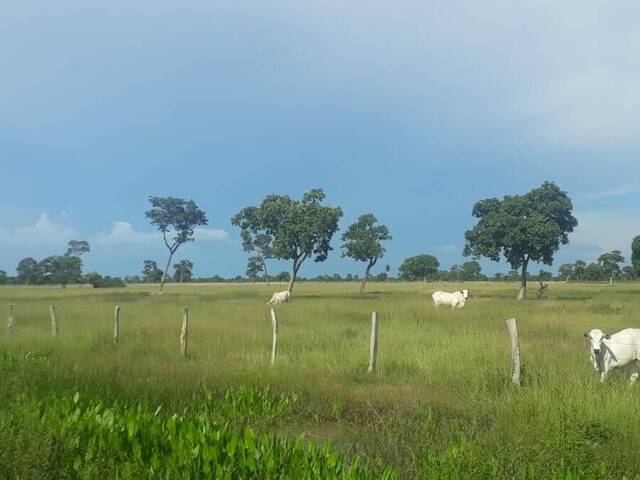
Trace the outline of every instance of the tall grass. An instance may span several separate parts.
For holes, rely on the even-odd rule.
[[[640,459],[635,451],[640,442],[636,419],[640,417],[640,390],[627,387],[625,375],[615,375],[603,387],[592,370],[582,332],[595,327],[610,331],[640,325],[639,286],[633,284],[607,285],[551,284],[549,299],[515,302],[516,286],[511,284],[465,284],[474,294],[462,312],[432,308],[428,294],[435,289],[457,289],[461,285],[372,284],[368,296],[359,300],[356,284],[298,285],[291,303],[277,307],[280,324],[277,362],[274,368],[269,367],[271,328],[265,301],[278,286],[268,289],[261,285],[217,285],[169,286],[161,297],[145,286],[102,292],[86,289],[1,288],[0,302],[15,304],[16,326],[11,336],[0,336],[1,403],[25,394],[34,402],[54,395],[68,399],[76,392],[109,405],[118,404],[181,414],[192,409],[205,388],[218,398],[242,388],[249,389],[238,400],[268,390],[267,398],[296,398],[283,414],[243,413],[242,403],[220,415],[238,428],[251,427],[283,438],[303,433],[314,442],[332,441],[350,463],[357,453],[381,471],[392,465],[402,478],[623,478],[640,474]],[[524,368],[523,387],[514,389],[509,383],[509,342],[504,321],[512,316],[518,319]],[[367,375],[370,311],[379,311],[380,323],[378,374]],[[179,357],[179,331],[183,304],[190,306],[190,356],[186,360]],[[114,305],[121,305],[121,338],[116,348],[111,341]],[[61,334],[55,339],[50,336],[47,305],[57,306]],[[0,446],[9,441],[3,429]]]

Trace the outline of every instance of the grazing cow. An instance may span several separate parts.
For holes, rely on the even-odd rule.
[[[288,302],[290,297],[290,292],[288,291],[282,291],[280,292],[275,292],[267,303],[267,305],[270,304],[279,304],[284,302]]]
[[[600,373],[600,381],[604,382],[608,372],[615,368],[625,368],[631,373],[630,378],[630,383],[635,382],[639,375],[636,370],[635,361],[640,359],[640,329],[628,328],[614,334],[609,335],[598,329],[594,329],[584,334],[585,337],[590,340],[590,355],[592,364],[595,370]]]
[[[441,305],[450,305],[453,311],[455,308],[462,309],[464,306],[469,296],[469,292],[466,288],[464,290],[451,293],[439,291],[433,293],[432,298],[435,306],[437,307]]]

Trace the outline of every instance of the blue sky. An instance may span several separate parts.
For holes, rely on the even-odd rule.
[[[372,212],[392,230],[386,261],[395,270],[404,257],[421,253],[436,254],[444,268],[462,261],[463,232],[472,226],[471,208],[478,199],[524,192],[551,179],[572,196],[579,227],[557,257],[556,264],[577,259],[593,260],[604,250],[616,248],[628,254],[631,237],[640,233],[640,89],[640,35],[638,2],[439,2],[325,1],[239,2],[235,1],[41,2],[24,0],[0,5],[0,268],[12,273],[20,258],[62,253],[69,238],[89,239],[94,251],[85,257],[85,268],[109,274],[138,274],[145,259],[163,260],[166,251],[144,216],[149,194],[192,197],[209,215],[209,227],[177,255],[194,260],[196,275],[244,274],[245,260],[238,233],[228,222],[233,213],[272,192],[296,196],[313,187],[324,187],[328,203],[344,208],[342,230],[362,213]],[[362,266],[341,258],[337,248],[326,263],[304,265],[302,274],[361,272]],[[507,267],[484,261],[485,272],[505,271]]]

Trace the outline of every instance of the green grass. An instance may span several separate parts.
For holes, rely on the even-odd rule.
[[[630,478],[640,475],[639,385],[629,388],[624,374],[613,375],[603,387],[590,364],[582,332],[596,327],[609,331],[640,326],[640,284],[595,285],[551,283],[548,299],[516,302],[517,285],[498,283],[464,284],[474,294],[463,311],[434,310],[428,295],[435,289],[454,290],[461,285],[369,284],[367,298],[358,299],[356,284],[297,284],[291,303],[277,307],[280,325],[276,367],[269,367],[271,325],[265,301],[280,286],[248,285],[205,285],[169,286],[161,297],[147,286],[105,291],[82,288],[0,288],[0,303],[13,303],[17,325],[11,335],[0,335],[0,433],[0,478],[64,478],[75,451],[60,435],[59,425],[50,421],[61,401],[69,403],[77,391],[88,403],[97,402],[107,408],[153,412],[161,405],[162,422],[175,413],[191,423],[205,412],[220,428],[226,424],[239,435],[248,428],[283,441],[302,434],[309,448],[330,440],[346,470],[357,459],[366,475],[383,475],[388,466],[401,478]],[[509,384],[510,352],[505,319],[517,317],[524,368],[523,386],[517,389]],[[378,374],[367,375],[370,311],[380,312]],[[190,308],[189,359],[178,354],[182,306]],[[116,348],[111,342],[114,305],[121,305],[121,339]],[[51,338],[47,305],[56,304],[60,328],[59,338]],[[119,478],[148,478],[134,468]],[[98,438],[100,433],[87,427],[86,438]],[[281,478],[299,477],[294,469]]]

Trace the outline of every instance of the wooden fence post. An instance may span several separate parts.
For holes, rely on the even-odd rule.
[[[15,319],[13,313],[13,306],[12,304],[8,304],[8,308],[7,327],[7,333],[10,334],[15,324]]]
[[[57,336],[59,332],[58,320],[57,319],[56,310],[54,305],[50,305],[49,307],[51,324],[51,333],[53,337],[57,337]]]
[[[114,325],[113,340],[114,344],[118,344],[120,325],[119,319],[120,315],[120,306],[116,306],[115,308],[114,317]]]
[[[275,309],[270,309],[273,330],[272,335],[272,342],[271,363],[272,367],[275,364],[277,348],[277,338],[278,324],[277,315]]]
[[[183,320],[181,333],[180,338],[180,348],[181,354],[185,357],[187,357],[188,349],[188,336],[189,314],[189,310],[187,306],[185,306],[183,312]]]
[[[370,357],[369,362],[368,373],[374,373],[376,369],[377,358],[378,344],[378,314],[374,310],[371,317],[371,326],[370,349]]]
[[[506,321],[507,327],[510,335],[512,359],[511,376],[511,380],[514,385],[520,385],[521,381],[521,365],[519,344],[517,326],[515,317]]]

